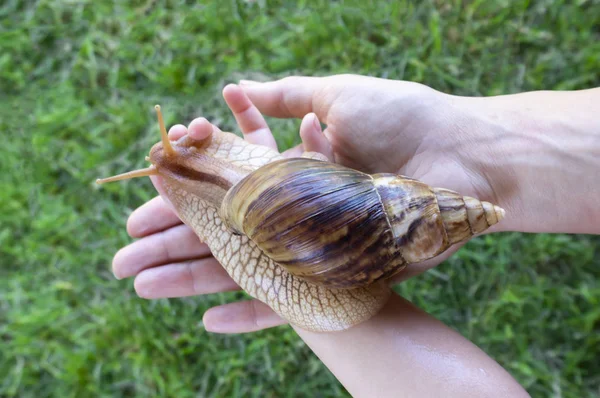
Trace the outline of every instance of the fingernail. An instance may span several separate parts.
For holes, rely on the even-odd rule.
[[[322,131],[320,122],[319,121],[317,116],[313,112],[313,124],[316,130],[316,131],[320,132]]]
[[[224,333],[227,331],[227,327],[233,320],[230,315],[226,308],[214,307],[207,311],[204,315],[202,319],[203,326],[206,331],[213,333]]]
[[[249,86],[250,85],[261,84],[261,82],[259,82],[251,80],[240,80],[239,83],[241,85]]]

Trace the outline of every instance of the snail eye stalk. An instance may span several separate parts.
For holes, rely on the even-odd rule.
[[[161,110],[160,105],[154,105],[157,112],[158,121],[161,134],[161,140],[163,145],[164,151],[165,156],[171,156],[175,154],[175,152],[170,142],[165,126]]]
[[[98,184],[134,178],[150,176],[159,174],[157,170],[154,166],[149,166],[151,167],[132,171],[109,177],[97,179],[96,182]],[[157,112],[158,121],[161,134],[161,139],[163,146],[165,156],[172,156],[176,153],[170,142],[165,126],[160,106],[156,104],[155,108]],[[150,158],[146,156],[145,160],[150,161]]]
[[[113,176],[96,180],[96,183],[99,184],[116,181],[148,176],[157,175],[158,173],[157,169],[152,166],[147,168],[136,170]]]

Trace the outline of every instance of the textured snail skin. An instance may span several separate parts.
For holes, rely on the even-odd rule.
[[[265,147],[253,145],[230,133],[215,132],[200,143],[185,136],[165,151],[162,143],[156,143],[149,153],[154,173],[161,176],[165,194],[184,223],[190,226],[238,285],[250,295],[268,305],[283,318],[303,329],[320,332],[344,330],[369,319],[383,307],[391,292],[386,279],[404,268],[407,264],[437,255],[452,244],[466,239],[497,221],[504,213],[498,207],[442,189],[433,189],[418,181],[405,177],[388,174],[369,175],[321,160],[323,156],[312,153],[303,158],[285,159],[277,152]],[[310,261],[293,261],[299,257]]]

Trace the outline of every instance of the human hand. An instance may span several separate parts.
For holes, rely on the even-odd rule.
[[[119,278],[135,276],[135,289],[140,296],[146,298],[179,297],[236,290],[240,288],[212,256],[207,245],[200,243],[197,237],[189,227],[183,225],[163,196],[150,201],[135,211],[129,219],[127,230],[133,238],[142,238],[120,250],[115,256],[113,263],[114,274]],[[204,317],[205,327],[210,330],[224,332],[248,332],[280,324],[285,322],[257,299],[216,307],[208,311]],[[239,86],[231,85],[224,89],[224,96],[236,119],[247,141],[277,149],[275,141],[263,117]],[[300,130],[302,149],[297,148],[286,152],[286,156],[299,156],[304,151],[320,152],[332,160],[336,155],[333,145],[322,132],[316,115],[311,113],[304,116]],[[185,134],[200,141],[219,128],[202,118],[197,118],[186,128],[181,125],[173,126],[169,133],[170,139],[177,140]],[[405,278],[421,270],[435,265],[453,252],[448,250],[443,256],[418,265],[400,274],[400,278]],[[157,191],[162,192],[162,186],[159,177],[151,177]],[[390,149],[382,144],[381,149]]]
[[[245,91],[236,86],[228,86],[223,93],[248,141],[276,148],[276,144],[268,127],[257,108],[244,96],[244,91],[268,114],[281,117],[303,117],[300,133],[304,147],[287,151],[287,156],[297,156],[304,150],[321,152],[333,160],[369,172],[393,172],[410,175],[432,185],[456,190],[462,193],[495,202],[506,208],[510,217],[511,190],[494,190],[495,184],[502,184],[502,178],[491,178],[496,171],[491,132],[481,127],[482,122],[470,127],[468,108],[457,99],[417,84],[351,76],[337,76],[330,78],[293,78],[271,83],[241,85]],[[173,211],[161,198],[156,198],[134,212],[129,220],[128,229],[131,235],[142,239],[123,249],[116,255],[113,265],[115,274],[120,277],[136,276],[135,285],[139,295],[146,298],[177,297],[239,289],[188,227],[182,225]],[[264,304],[253,300],[213,308],[206,313],[204,319],[206,329],[223,332],[246,332],[285,323]],[[179,124],[170,130],[171,139],[176,139],[186,133],[199,140],[205,137],[217,128],[201,118],[193,121],[187,129]],[[400,278],[411,276],[439,263],[444,258],[438,258],[411,266],[409,270],[400,274]],[[323,135],[315,115],[309,111],[317,112],[329,124]],[[160,182],[155,177],[153,181],[160,193]],[[499,230],[504,223],[488,231]],[[372,128],[373,134],[361,133]],[[352,156],[349,148],[354,148],[356,155]],[[487,134],[477,134],[477,128]]]
[[[237,290],[238,286],[212,256],[208,247],[200,242],[192,230],[181,223],[172,208],[162,196],[152,200],[135,211],[128,221],[128,231],[132,237],[141,239],[124,248],[117,253],[113,262],[114,273],[118,278],[135,276],[135,288],[139,295],[146,298],[177,297]],[[213,308],[205,314],[205,324],[208,329],[229,332],[251,331],[283,323],[267,306],[254,300]],[[231,85],[224,90],[224,96],[248,142],[277,149],[274,138],[263,117],[239,86]],[[320,124],[315,114],[307,114],[301,124],[302,151],[295,150],[287,151],[287,156],[299,156],[304,151],[320,152],[332,160],[335,155],[333,147],[321,130]],[[180,125],[171,128],[170,139],[176,140],[186,134],[195,139],[202,140],[219,128],[212,125],[204,118],[193,120],[187,129]],[[417,266],[430,267],[440,262],[443,258],[437,258]],[[151,177],[158,191],[163,192],[159,177]],[[417,268],[401,273],[399,277],[406,277]],[[447,251],[444,258],[452,252]]]
[[[328,126],[323,132],[330,145],[329,149],[336,162],[367,172],[392,172],[416,178],[430,185],[449,189],[497,204],[506,210],[506,218],[485,233],[502,231],[585,233],[600,233],[598,200],[600,189],[596,175],[600,165],[600,89],[565,92],[542,91],[492,97],[459,97],[442,93],[417,83],[351,75],[337,75],[326,77],[291,77],[267,83],[242,82],[241,86],[254,104],[265,115],[283,118],[298,118],[313,112]],[[413,266],[404,276],[427,269],[437,262]],[[300,148],[291,150],[297,154]]]

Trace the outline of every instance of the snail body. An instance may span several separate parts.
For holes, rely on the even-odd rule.
[[[456,243],[465,241],[502,219],[504,211],[497,206],[444,189],[431,187],[412,178],[391,174],[368,174],[323,160],[321,155],[307,154],[303,157],[286,159],[271,149],[250,144],[233,134],[217,132],[200,142],[184,137],[173,144],[169,143],[159,111],[162,140],[151,148],[149,159],[152,167],[97,181],[104,182],[149,175],[161,175],[166,196],[173,205],[182,221],[191,227],[237,284],[249,294],[269,305],[274,311],[294,325],[313,331],[333,331],[346,329],[368,319],[378,312],[388,299],[390,290],[387,280],[410,264],[435,257]]]

